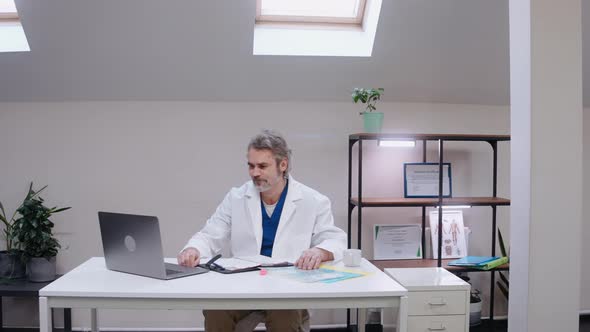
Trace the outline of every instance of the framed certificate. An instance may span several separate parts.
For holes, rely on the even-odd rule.
[[[374,260],[385,259],[421,259],[423,254],[421,243],[421,225],[412,224],[410,225],[374,225]]]
[[[404,163],[404,198],[436,198],[439,194],[439,163]],[[451,163],[443,163],[443,197],[452,197],[451,167]]]

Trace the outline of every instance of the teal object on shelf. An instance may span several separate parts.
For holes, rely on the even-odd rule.
[[[384,115],[382,112],[364,112],[363,114],[364,126],[364,131],[367,133],[380,133],[382,128],[383,121]]]

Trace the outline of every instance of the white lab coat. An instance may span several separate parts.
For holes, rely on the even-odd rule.
[[[288,190],[273,245],[272,257],[294,262],[304,250],[314,247],[318,247],[332,252],[336,261],[342,258],[342,252],[346,247],[346,233],[334,225],[330,201],[327,197],[289,177]],[[263,233],[260,195],[251,180],[238,188],[232,188],[201,231],[197,232],[188,242],[184,248],[193,247],[198,249],[202,256],[211,257],[219,252],[230,243],[231,256],[251,256],[260,254]]]

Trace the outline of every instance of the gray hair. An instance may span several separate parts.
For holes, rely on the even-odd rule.
[[[252,138],[248,146],[248,152],[250,149],[261,150],[270,150],[274,157],[276,161],[278,166],[282,160],[287,159],[287,169],[283,175],[286,179],[291,169],[291,157],[292,153],[288,146],[286,141],[283,136],[279,133],[272,130],[264,129],[262,132]]]

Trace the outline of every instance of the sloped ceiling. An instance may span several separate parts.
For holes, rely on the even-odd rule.
[[[324,57],[252,56],[252,46],[255,0],[100,0],[16,0],[32,52],[0,54],[0,101],[159,100],[242,101],[348,101],[350,91],[357,86],[385,87],[385,100],[503,105],[509,104],[508,0],[384,0],[372,58]]]

